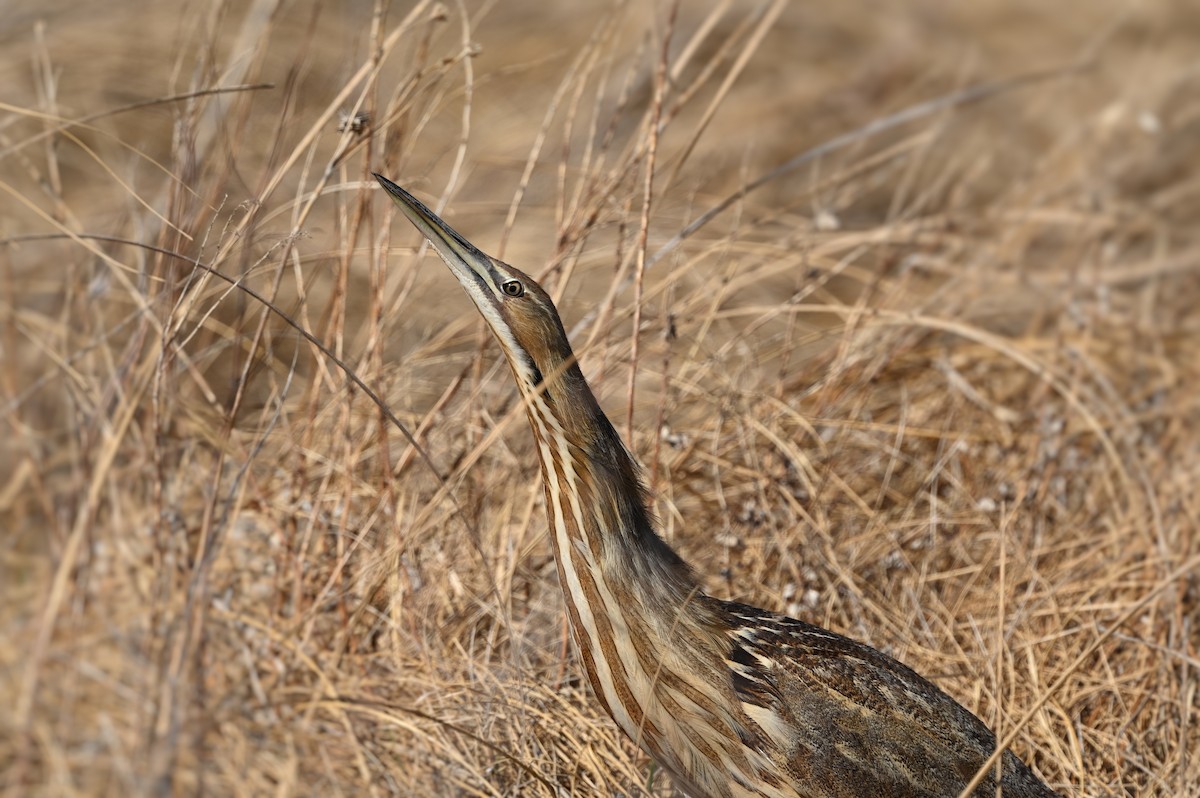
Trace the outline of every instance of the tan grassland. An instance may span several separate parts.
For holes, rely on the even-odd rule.
[[[565,626],[533,446],[507,369],[467,298],[369,178],[377,170],[418,194],[482,248],[539,276],[553,292],[597,394],[643,464],[664,534],[705,576],[710,592],[786,612],[871,643],[924,673],[981,717],[1065,796],[1200,796],[1200,16],[1193,3],[1156,0],[829,2],[318,2],[314,0],[16,2],[0,6],[0,796],[674,795],[670,781],[609,722],[581,679]]]

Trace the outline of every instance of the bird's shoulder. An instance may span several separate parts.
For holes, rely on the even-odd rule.
[[[777,747],[781,760],[799,785],[835,782],[861,785],[863,792],[851,791],[848,795],[908,794],[921,795],[957,794],[995,749],[995,737],[985,724],[938,687],[897,660],[868,645],[807,622],[738,603],[712,599],[711,614],[720,618],[728,648],[725,658],[732,688],[747,715]],[[1011,752],[1004,755],[1004,794],[1018,796],[1054,796]],[[990,775],[979,789],[995,791]]]

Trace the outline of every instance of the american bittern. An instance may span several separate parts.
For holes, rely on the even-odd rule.
[[[958,796],[996,748],[995,736],[979,719],[913,670],[871,647],[810,624],[704,594],[690,567],[656,534],[646,507],[646,496],[635,461],[600,408],[578,366],[557,311],[545,291],[525,273],[485,255],[399,186],[376,174],[378,180],[451,269],[495,334],[514,374],[537,445],[559,578],[578,654],[595,695],[623,731],[671,773],[678,786],[693,796],[946,796]],[[1006,750],[1000,760],[1002,794],[1008,798],[1056,795],[1018,758]],[[994,769],[983,778],[974,796],[997,796]]]

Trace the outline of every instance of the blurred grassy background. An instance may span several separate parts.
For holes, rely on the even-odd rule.
[[[707,577],[710,591],[787,612],[872,643],[931,677],[998,731],[1067,795],[1200,795],[1197,669],[1200,425],[1200,203],[1200,17],[1188,2],[744,3],[495,3],[125,2],[7,2],[0,9],[0,502],[0,773],[4,795],[552,795],[672,795],[671,785],[611,724],[580,682],[564,626],[533,452],[508,373],[459,288],[377,193],[369,172],[382,172],[427,200],[480,247],[546,279],[604,405],[645,465],[665,534]],[[325,343],[393,409],[430,462],[333,363],[263,305],[261,296]],[[775,167],[854,130],[845,144],[762,182]],[[1002,88],[981,102],[953,103],[955,91],[997,82]],[[943,98],[916,118],[870,133],[897,112]],[[639,258],[649,152],[654,152],[644,259]],[[239,282],[233,287],[192,266],[197,261]]]

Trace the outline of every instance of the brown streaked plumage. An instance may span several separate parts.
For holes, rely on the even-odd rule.
[[[804,622],[705,595],[688,565],[658,536],[652,526],[636,464],[597,403],[577,365],[560,318],[548,295],[527,274],[486,256],[400,187],[378,174],[376,178],[449,266],[498,338],[521,393],[539,453],[556,562],[570,624],[586,675],[597,698],[625,733],[669,771],[682,789],[698,798],[958,796],[995,749],[995,736],[979,719],[917,673],[871,647]],[[1001,759],[1003,796],[1014,798],[1056,795],[1019,759],[1007,750]],[[997,795],[994,774],[988,773],[973,794],[980,797]]]

